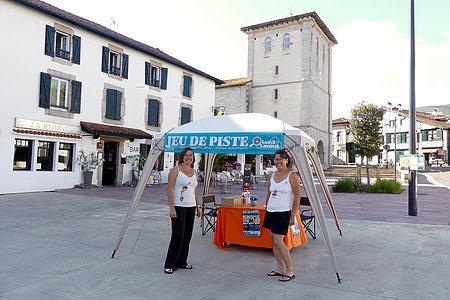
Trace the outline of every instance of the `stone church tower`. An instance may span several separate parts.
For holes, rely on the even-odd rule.
[[[224,85],[216,87],[216,105],[226,106],[226,113],[242,113],[242,108],[246,107],[247,112],[257,112],[274,116],[304,131],[316,140],[323,165],[327,167],[331,165],[332,159],[332,117],[331,72],[332,46],[336,45],[337,41],[325,24],[315,12],[312,12],[240,28],[248,37],[248,69],[247,80],[242,79],[225,81]],[[234,111],[235,107],[240,107],[240,111]],[[230,104],[236,102],[235,106]],[[240,89],[239,93],[235,92]]]

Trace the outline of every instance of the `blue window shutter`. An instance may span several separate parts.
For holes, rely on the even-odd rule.
[[[150,99],[149,101],[148,112],[148,125],[155,126],[159,126],[159,117],[160,103],[158,100],[154,99]]]
[[[105,117],[109,119],[115,119],[116,115],[116,91],[111,89],[107,89],[106,102],[106,113]]]
[[[183,79],[183,96],[190,97],[191,95],[191,77],[187,76],[184,76]]]
[[[182,107],[181,114],[181,125],[188,123],[191,121],[191,109],[186,107]]]
[[[116,91],[116,99],[115,103],[116,107],[116,113],[115,118],[116,120],[120,120],[121,118],[121,103],[122,93],[120,91]]]
[[[187,76],[183,76],[183,96],[186,96],[187,92],[187,83],[186,85],[187,81]]]
[[[75,35],[74,34],[72,38],[73,42],[73,47],[72,62],[75,64],[80,64],[81,45],[81,37]]]
[[[54,47],[55,31],[54,27],[47,25],[46,24],[45,41],[45,55],[47,55],[53,57],[54,57]]]
[[[146,85],[150,85],[150,64],[149,62],[145,62],[145,83]]]
[[[45,108],[49,108],[50,106],[50,99],[51,79],[51,75],[46,73],[41,72],[40,79],[40,88],[39,103],[39,107]]]
[[[78,81],[72,81],[71,84],[72,89],[71,94],[72,94],[71,101],[71,106],[70,111],[74,113],[80,113],[81,107],[81,99],[82,83]]]
[[[166,68],[162,67],[161,70],[161,89],[166,90],[167,88],[167,82],[168,72],[168,68]]]
[[[129,56],[126,54],[122,54],[122,78],[128,79],[128,66]]]
[[[109,68],[108,63],[109,65],[109,48],[104,46],[102,48],[102,72],[107,73],[108,73]]]

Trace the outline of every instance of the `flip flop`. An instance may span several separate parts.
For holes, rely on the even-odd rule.
[[[283,276],[283,274],[275,271],[271,271],[266,274],[268,276]]]
[[[169,274],[173,274],[174,270],[175,269],[169,268],[165,268],[164,271],[164,273]]]
[[[287,282],[295,278],[295,274],[291,275],[293,276],[283,275],[282,276],[279,280],[279,281],[283,282]]]
[[[194,267],[188,263],[184,266],[178,268],[185,269],[191,269]]]

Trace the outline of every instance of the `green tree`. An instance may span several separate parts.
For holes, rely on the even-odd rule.
[[[353,137],[356,155],[361,155],[362,159],[366,158],[366,163],[367,183],[370,185],[368,158],[379,154],[381,142],[379,135],[379,130],[380,124],[383,119],[384,109],[374,104],[369,104],[362,102],[353,107],[351,111],[350,130]]]

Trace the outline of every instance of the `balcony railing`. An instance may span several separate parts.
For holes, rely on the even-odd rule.
[[[120,76],[121,72],[120,74],[121,69],[118,67],[114,66],[110,66],[110,73],[114,75]]]
[[[70,58],[70,52],[63,49],[56,49],[55,54],[57,57],[67,60],[71,59]]]
[[[160,87],[160,81],[155,79],[151,79],[151,86],[156,87]]]

